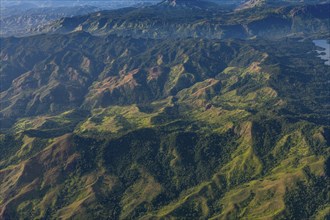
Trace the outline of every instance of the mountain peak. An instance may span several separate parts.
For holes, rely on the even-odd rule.
[[[177,5],[177,1],[175,0],[165,0],[163,3],[167,4],[174,7]]]
[[[204,0],[165,0],[158,4],[159,5],[165,7],[172,7],[189,8],[193,8],[198,9],[196,8],[203,9],[212,7],[216,7],[219,6],[215,3]]]

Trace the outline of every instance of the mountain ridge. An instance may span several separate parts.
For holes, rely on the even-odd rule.
[[[301,1],[297,0],[282,0],[278,1],[270,0],[248,0],[242,4],[237,8],[240,9],[245,9],[257,7],[277,7],[283,5],[294,5],[301,4],[299,5],[310,4],[321,4],[330,3],[330,1],[328,0],[305,0]]]
[[[209,9],[211,11],[197,9],[189,10],[185,7],[181,8],[171,7],[163,11],[162,6],[155,6],[139,9],[122,9],[120,15],[110,12],[101,12],[86,16],[70,18],[64,19],[42,29],[38,32],[46,32],[65,33],[82,30],[97,35],[117,34],[118,36],[133,35],[137,37],[150,38],[178,38],[195,37],[218,38],[224,39],[229,38],[233,38],[246,39],[254,37],[269,38],[283,38],[293,34],[302,37],[306,33],[312,34],[314,32],[327,32],[328,20],[326,8],[330,6],[330,4],[322,4],[313,6],[287,6],[278,11],[276,8],[270,9],[250,9],[253,10],[259,10],[259,17],[246,11],[230,12],[217,8]],[[298,10],[302,12],[293,14],[292,11]],[[323,16],[321,20],[317,20],[316,16]],[[303,25],[306,23],[311,23],[310,27]],[[138,14],[141,19],[135,19]],[[317,29],[313,30],[315,26]]]

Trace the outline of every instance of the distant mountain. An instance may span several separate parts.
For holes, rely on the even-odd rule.
[[[324,4],[291,6],[280,6],[280,10],[277,8],[265,8],[234,12],[217,6],[212,3],[205,4],[204,1],[164,1],[158,5],[141,8],[128,8],[117,11],[103,11],[83,16],[68,18],[64,18],[45,26],[34,30],[35,33],[69,33],[79,31],[85,31],[97,35],[102,35],[115,34],[121,36],[132,36],[146,38],[176,38],[195,37],[218,38],[224,39],[229,38],[236,38],[245,39],[253,37],[272,38],[281,38],[291,35],[304,36],[304,34],[323,33],[327,33],[329,20],[327,7],[328,8],[330,4]],[[302,13],[295,13],[299,11]]]
[[[9,0],[1,1],[0,15],[0,36],[20,36],[28,34],[31,29],[37,29],[58,19],[62,18],[88,14],[97,11],[114,9],[126,7],[143,7],[160,2],[156,0],[140,0],[118,1],[109,0],[91,1],[84,0],[62,1],[58,0],[54,1],[50,0],[46,1],[40,1],[36,0],[27,2],[23,1]]]
[[[52,1],[29,1],[29,3],[18,1],[6,1],[2,2],[0,24],[2,27],[0,31],[0,36],[21,36],[30,34],[34,31],[48,32],[48,29],[43,30],[43,26],[49,25],[56,20],[67,17],[71,17],[79,15],[85,15],[97,11],[128,7],[128,6],[140,8],[152,5],[169,9],[186,10],[188,9],[193,10],[204,9],[213,10],[221,7],[219,13],[223,13],[221,10],[231,10],[241,5],[245,1],[239,0],[228,1],[218,0],[166,0],[160,1],[156,0],[126,1],[121,2],[103,0],[105,1],[60,1],[56,4]],[[250,1],[241,6],[243,8],[252,7]],[[257,3],[253,5],[261,5],[261,3]],[[199,15],[196,13],[195,17]]]
[[[21,0],[2,0],[1,3],[2,7],[6,7],[5,8],[13,6],[23,8],[26,6],[26,8],[30,8],[31,6],[38,7],[65,7],[84,6],[88,5],[90,6],[99,7],[104,9],[108,8],[116,8],[132,6],[133,5],[143,3],[149,3],[154,4],[160,2],[160,0],[126,0],[122,1],[114,0],[68,0],[70,1],[64,0],[31,0],[27,1]]]
[[[107,8],[113,8],[126,7],[134,5],[143,4],[157,4],[165,0],[126,0],[122,1],[110,0],[72,0],[68,1],[64,0],[49,0],[45,1],[41,0],[32,0],[27,2],[18,0],[2,0],[1,2],[3,7],[13,6],[23,8],[23,7],[30,8],[31,6],[36,7],[61,7],[66,6],[64,7],[80,6],[87,5],[99,7],[104,9]],[[208,0],[220,4],[240,4],[246,0]]]
[[[18,9],[14,6],[8,8],[2,12],[2,16],[0,18],[0,36],[23,35],[27,33],[32,29],[38,28],[50,23],[58,19],[65,17],[71,17],[79,15],[84,15],[101,10],[97,7],[87,6],[63,7],[38,7]]]
[[[268,7],[273,6],[273,7],[277,6],[290,5],[294,5],[301,4],[299,5],[310,4],[315,4],[330,3],[330,1],[328,0],[275,0],[247,0],[238,7],[238,9],[243,9],[257,7]]]
[[[213,7],[217,7],[219,5],[217,4],[209,1],[199,0],[165,0],[158,4],[158,6],[169,7],[176,7],[187,8],[194,9],[192,8],[201,9],[203,8],[206,9]]]

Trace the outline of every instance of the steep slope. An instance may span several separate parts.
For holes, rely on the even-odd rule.
[[[50,36],[41,36],[19,39],[9,38],[2,41],[4,46],[1,52],[2,56],[7,58],[2,61],[3,72],[2,76],[3,80],[1,96],[2,115],[6,117],[15,117],[23,115],[39,114],[77,107],[83,104],[86,108],[103,107],[115,104],[149,103],[151,101],[175,94],[180,90],[208,77],[214,76],[223,70],[229,63],[237,52],[239,45],[230,45],[219,41],[197,40],[189,39],[181,41],[162,41],[139,40],[112,36],[106,37],[94,37],[86,33],[76,33],[65,36],[56,35]],[[31,45],[31,49],[21,50],[27,44]],[[113,40],[119,44],[112,44]]]

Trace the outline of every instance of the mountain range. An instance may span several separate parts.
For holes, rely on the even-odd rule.
[[[236,38],[245,39],[252,38],[256,36],[267,38],[282,38],[286,36],[298,36],[302,37],[305,33],[311,34],[316,33],[328,33],[328,9],[330,4],[311,5],[301,6],[288,6],[280,8],[264,9],[252,9],[253,13],[244,10],[232,13],[217,7],[212,4],[207,10],[201,7],[199,2],[190,2],[188,7],[184,0],[182,7],[174,7],[164,2],[159,5],[139,9],[129,8],[114,12],[110,11],[106,11],[79,17],[68,18],[64,18],[56,22],[33,31],[37,33],[70,33],[78,31],[84,31],[96,35],[103,35],[114,34],[124,36],[132,36],[144,38],[177,38],[198,37],[220,39]]]
[[[28,31],[0,38],[0,219],[227,219],[328,219],[330,215],[329,181],[330,171],[330,125],[329,97],[330,69],[319,56],[321,48],[312,43],[316,39],[323,39],[329,44],[330,40],[328,8],[330,4],[326,2],[281,2],[270,6],[256,4],[253,8],[240,1],[234,8],[203,1],[166,0],[153,5],[96,11],[93,6],[83,13],[53,20],[49,23],[31,27]],[[15,18],[9,18],[7,22],[15,22]],[[53,14],[44,8],[46,15]]]

